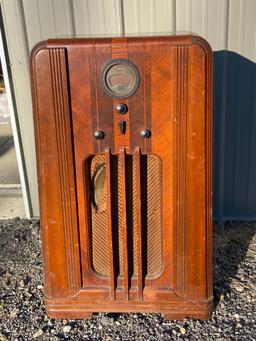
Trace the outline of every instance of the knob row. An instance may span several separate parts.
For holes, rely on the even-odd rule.
[[[100,140],[104,138],[105,136],[104,132],[100,130],[98,130],[94,132],[94,137],[95,139]],[[141,136],[144,138],[150,138],[151,135],[151,131],[147,129],[142,129],[141,132]]]

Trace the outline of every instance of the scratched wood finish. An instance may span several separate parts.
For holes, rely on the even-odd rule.
[[[209,317],[212,305],[212,250],[211,235],[212,217],[211,178],[212,74],[212,52],[207,42],[199,36],[185,35],[111,38],[58,39],[42,42],[33,49],[31,56],[31,73],[40,197],[42,250],[43,254],[46,310],[50,317],[75,318],[88,318],[92,312],[162,312],[167,319],[190,317],[205,319]],[[107,216],[108,232],[104,237],[109,248],[109,277],[99,276],[92,267],[91,234],[91,198],[89,158],[96,154],[104,155],[106,166]],[[145,176],[143,172],[143,155],[156,155],[161,161],[161,172],[162,186],[160,199],[162,207],[160,233],[154,237],[160,240],[162,259],[162,270],[153,277],[147,276],[144,266],[145,255],[150,247],[150,240],[145,242],[145,218],[142,213],[145,206],[145,194],[142,186]],[[115,58],[125,58],[135,63],[140,75],[140,85],[135,94],[123,100],[113,99],[103,91],[100,81],[100,75],[106,63]],[[130,274],[129,223],[127,216],[127,162],[130,157],[134,158],[136,179],[136,254],[138,268],[136,274]],[[122,251],[122,262],[123,274],[119,274],[116,266],[117,252],[114,219],[115,210],[113,198],[115,188],[112,180],[113,161],[117,156],[120,160],[121,187]],[[118,115],[114,108],[119,101],[129,106],[126,115]],[[95,141],[93,134],[95,130],[103,130],[106,138]],[[118,125],[120,118],[126,122],[126,133],[121,135]],[[145,128],[151,130],[151,136],[148,140],[140,136],[140,131]]]

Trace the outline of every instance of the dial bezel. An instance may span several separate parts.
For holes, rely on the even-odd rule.
[[[112,59],[106,64],[105,65],[101,74],[101,81],[103,89],[107,94],[113,98],[116,98],[121,99],[130,97],[135,94],[138,89],[140,83],[140,79],[139,72],[137,68],[134,63],[133,64],[130,60],[124,59]],[[106,79],[108,72],[113,66],[117,65],[118,64],[124,64],[132,69],[132,73],[133,72],[135,77],[134,80],[134,84],[127,94],[123,95],[119,95],[112,91],[109,87]]]

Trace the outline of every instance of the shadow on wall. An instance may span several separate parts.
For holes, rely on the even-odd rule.
[[[252,219],[256,220],[256,64],[236,53],[227,51],[214,52],[214,87],[213,130],[213,214],[216,219],[237,219],[245,220]]]

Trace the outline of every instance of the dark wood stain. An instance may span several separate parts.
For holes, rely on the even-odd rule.
[[[212,238],[211,234],[212,218],[211,124],[212,116],[212,52],[207,42],[199,37],[191,35],[89,39],[63,39],[49,40],[36,45],[31,54],[31,74],[40,198],[42,248],[44,265],[45,303],[47,314],[53,318],[89,318],[93,312],[161,312],[168,319],[180,319],[187,317],[204,319],[209,318],[212,306]],[[100,276],[92,269],[90,205],[91,196],[89,163],[91,156],[98,153],[104,154],[106,166],[107,216],[107,235],[102,236],[109,247],[109,276]],[[161,234],[157,235],[162,252],[162,270],[153,278],[147,275],[146,260],[151,246],[146,224],[147,219],[153,219],[155,212],[147,208],[148,172],[160,172],[156,169],[145,171],[145,154],[155,154],[161,161],[161,176],[162,180],[161,203]],[[141,79],[140,86],[136,93],[127,99],[114,99],[105,93],[100,83],[100,75],[105,64],[113,58],[127,58],[137,66]],[[136,188],[135,197],[131,198],[131,182],[127,183],[127,177],[132,178],[132,160],[135,160]],[[113,108],[119,102],[125,102],[130,110],[124,115],[118,115]],[[93,132],[98,129],[105,131],[105,138],[99,141],[94,139]],[[150,129],[152,136],[148,139],[143,139],[140,134],[142,128]],[[126,122],[126,133],[121,135],[118,126],[120,118]],[[132,220],[137,238],[130,244],[131,234],[129,224]],[[138,268],[135,275],[134,260],[131,254],[136,247]],[[121,186],[120,199],[115,193],[117,186]],[[122,226],[122,235],[117,235],[118,223]],[[121,174],[121,180],[113,179],[113,174]],[[121,206],[120,213],[117,217],[117,205]],[[119,273],[121,260],[123,274]]]

